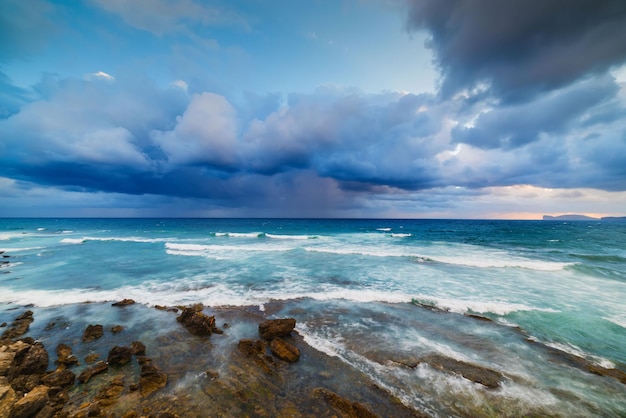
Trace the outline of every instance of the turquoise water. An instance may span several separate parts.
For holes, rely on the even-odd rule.
[[[0,273],[0,322],[12,320],[17,306],[34,305],[35,309],[70,309],[74,303],[120,300],[129,297],[147,305],[175,305],[200,302],[208,306],[257,306],[261,311],[280,303],[275,315],[289,314],[297,317],[299,331],[311,345],[367,373],[377,384],[400,398],[403,402],[441,416],[470,414],[476,410],[540,411],[567,416],[626,416],[626,386],[612,378],[592,374],[555,360],[538,347],[549,346],[607,368],[626,369],[626,222],[401,220],[151,219],[4,219],[0,221],[0,251],[4,251]],[[399,367],[393,360],[402,357],[418,358],[435,353],[505,372],[507,379],[500,389],[490,391],[464,379],[439,372],[424,365],[414,368]],[[478,314],[494,321],[480,321],[466,315]]]

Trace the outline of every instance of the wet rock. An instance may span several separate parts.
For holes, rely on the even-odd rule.
[[[243,339],[238,342],[238,349],[245,357],[253,360],[253,362],[267,374],[274,374],[274,362],[272,357],[265,355],[267,347],[267,343],[262,340]]]
[[[141,366],[140,372],[139,389],[142,396],[145,397],[157,390],[163,387],[167,384],[168,379],[166,374],[153,364],[151,359],[145,357],[141,357],[138,359]]]
[[[127,364],[131,361],[132,355],[132,351],[130,347],[115,346],[110,350],[108,355],[107,362],[111,365],[123,365]]]
[[[0,324],[0,328],[3,328],[7,326],[7,323],[5,322],[3,322]]]
[[[13,418],[27,418],[35,416],[45,405],[48,401],[48,394],[49,386],[41,385],[36,387],[13,405],[11,413],[8,417]]]
[[[55,322],[51,322],[49,323],[48,323],[44,329],[45,331],[49,331],[53,329],[56,325],[56,323]]]
[[[267,340],[271,340],[276,337],[289,336],[291,332],[295,327],[296,321],[294,318],[287,318],[285,319],[279,319],[269,320],[264,322],[259,325],[259,332],[262,338]]]
[[[34,320],[32,311],[29,310],[15,318],[14,322],[11,325],[2,335],[0,338],[0,345],[4,342],[10,341],[24,334],[28,331],[30,325]]]
[[[169,307],[160,305],[156,305],[155,308],[155,309],[163,311],[178,313],[179,309],[174,307]]]
[[[85,361],[87,364],[91,364],[95,362],[99,357],[100,359],[100,355],[96,353],[91,353],[85,357]]]
[[[503,375],[497,371],[480,366],[460,361],[440,355],[432,355],[421,359],[422,362],[426,362],[433,368],[449,373],[460,375],[467,379],[477,383],[479,383],[491,389],[498,388],[503,379]]]
[[[27,348],[16,351],[16,354],[8,371],[7,376],[10,381],[15,380],[18,376],[29,375],[41,375],[47,370],[49,359],[48,353],[40,342],[31,345],[27,345]]]
[[[377,416],[360,403],[350,401],[341,397],[335,393],[324,388],[315,388],[313,391],[315,397],[324,399],[327,402],[333,407],[344,413],[346,417],[355,418],[377,418]]]
[[[112,304],[112,306],[116,306],[119,307],[131,305],[137,303],[132,299],[124,299],[121,301],[119,301]]]
[[[103,372],[108,369],[108,364],[102,361],[99,361],[91,367],[87,369],[83,370],[83,372],[79,375],[77,379],[79,383],[86,383],[95,375]]]
[[[133,355],[142,356],[144,356],[146,351],[146,347],[142,342],[138,341],[133,341],[131,344],[131,351]]]
[[[280,338],[274,338],[270,343],[270,349],[273,354],[280,359],[292,363],[297,361],[300,357],[300,351],[297,347],[290,343]]]
[[[123,377],[116,377],[110,382],[105,386],[98,391],[94,398],[100,405],[104,406],[108,406],[114,404],[120,396],[124,389],[124,381]]]
[[[177,321],[184,325],[192,334],[202,336],[207,336],[213,333],[222,333],[222,331],[215,326],[215,316],[208,316],[197,309],[197,307],[192,307],[190,308],[185,308],[179,317],[177,317]]]
[[[51,373],[47,375],[42,378],[42,383],[48,386],[53,387],[60,387],[65,388],[73,385],[76,379],[76,375],[71,371],[66,369],[64,370],[56,371]]]
[[[124,329],[124,327],[120,325],[116,325],[111,328],[111,332],[115,334],[122,332]]]
[[[70,367],[74,365],[78,364],[78,359],[73,353],[71,347],[63,343],[57,345],[56,351],[58,359],[55,363],[60,366],[65,367]]]
[[[83,334],[82,339],[83,342],[90,342],[95,340],[103,336],[104,332],[103,326],[98,324],[99,325],[90,325],[92,324],[88,325]]]

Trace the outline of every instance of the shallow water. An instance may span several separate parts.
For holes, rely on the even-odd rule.
[[[145,305],[179,305],[199,302],[216,309],[222,306],[254,308],[268,317],[293,316],[298,320],[298,330],[308,344],[359,371],[410,406],[436,416],[499,415],[518,416],[528,412],[559,416],[626,416],[626,386],[614,378],[592,374],[549,352],[550,346],[606,368],[626,369],[626,224],[609,222],[372,220],[246,220],[166,219],[101,220],[79,219],[0,219],[0,251],[5,251],[0,276],[0,323],[13,320],[15,307],[33,304],[37,316],[30,332],[48,338],[77,338],[83,324],[47,333],[43,330],[50,321],[59,324],[80,316],[82,322],[114,323],[128,321],[129,335],[146,335],[146,321],[167,330],[172,316],[152,309],[133,317],[120,318],[121,312],[92,308],[100,304],[84,305],[84,301],[101,302],[132,298]],[[499,371],[506,377],[500,388],[493,390],[455,375],[438,371],[424,363],[409,368],[401,362],[416,361],[434,353]],[[493,321],[480,320],[463,314],[479,314]],[[235,326],[232,338],[240,337]]]

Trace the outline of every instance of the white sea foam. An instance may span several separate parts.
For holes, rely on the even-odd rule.
[[[411,237],[413,235],[410,233],[392,233],[391,236],[397,238]]]
[[[43,231],[47,228],[39,227],[41,228],[37,228],[37,231]]]
[[[21,232],[8,232],[4,233],[0,233],[0,241],[3,240],[8,240],[19,237],[24,237],[28,235],[28,234]]]
[[[388,232],[392,230],[390,229],[392,228],[386,227],[382,228],[377,228],[378,231]]]
[[[65,238],[60,240],[60,242],[66,244],[81,244],[85,242],[86,238]]]
[[[268,238],[276,239],[293,240],[300,240],[317,239],[318,237],[319,236],[299,235],[289,235],[267,234],[266,232],[265,236]]]
[[[466,313],[470,312],[477,313],[492,313],[501,316],[520,311],[530,311],[559,312],[550,308],[542,308],[530,306],[523,304],[498,301],[482,301],[455,299],[436,297],[429,295],[418,295],[412,298],[418,304],[435,307],[440,309],[458,313]]]
[[[0,251],[10,253],[25,251],[26,251],[36,250],[44,248],[46,247],[21,247],[11,248],[7,247],[5,248],[0,248]]]
[[[603,318],[621,327],[626,329],[626,318],[619,316],[615,316],[611,317],[607,317]]]

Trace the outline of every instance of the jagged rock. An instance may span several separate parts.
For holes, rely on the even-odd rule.
[[[213,333],[222,333],[222,331],[215,326],[215,316],[208,316],[197,309],[197,307],[192,307],[190,308],[185,308],[179,317],[177,317],[177,321],[183,324],[192,334],[202,336],[207,336]]]
[[[297,347],[290,343],[280,338],[274,338],[270,343],[270,350],[274,355],[282,360],[293,363],[297,361],[300,357],[300,351]]]
[[[421,359],[420,362],[425,362],[435,369],[449,373],[460,375],[467,379],[477,383],[479,383],[491,389],[499,387],[503,377],[501,373],[484,367],[460,361],[443,356],[434,354]]]
[[[85,342],[90,342],[103,336],[104,332],[103,326],[98,324],[99,325],[88,325],[83,334],[82,341]]]
[[[124,329],[124,327],[120,325],[116,325],[112,327],[111,328],[111,332],[115,334],[116,334],[123,331]]]
[[[144,356],[146,351],[146,347],[143,343],[138,341],[135,341],[131,343],[131,351],[133,355]]]
[[[94,398],[100,405],[105,406],[111,405],[116,402],[119,397],[123,391],[124,387],[124,381],[123,377],[116,377],[109,383],[104,387],[100,389]]]
[[[83,372],[79,375],[77,379],[79,383],[86,383],[95,375],[103,372],[108,369],[108,364],[102,361],[99,361],[93,366],[87,369],[83,370]]]
[[[122,301],[116,302],[111,305],[114,306],[118,306],[118,307],[131,305],[137,303],[132,299],[123,299]]]
[[[65,387],[72,386],[76,379],[76,375],[71,371],[66,369],[64,370],[56,371],[42,378],[42,383],[48,386],[53,387]]]
[[[115,346],[110,350],[108,355],[107,362],[111,365],[123,365],[127,364],[131,361],[132,355],[132,351],[130,347]]]
[[[49,386],[41,385],[36,387],[13,405],[11,413],[8,417],[13,418],[29,418],[35,416],[44,406],[48,401],[48,394]]]
[[[49,359],[48,353],[40,342],[28,346],[27,349],[21,349],[17,352],[9,369],[7,375],[10,381],[14,381],[16,377],[24,375],[41,375],[47,370]]]
[[[295,327],[296,321],[294,318],[287,318],[285,319],[279,319],[269,320],[264,322],[259,325],[259,332],[262,338],[267,340],[271,340],[276,337],[289,336],[291,332]]]
[[[71,347],[63,343],[57,345],[56,351],[58,359],[55,363],[61,366],[65,367],[69,367],[78,364],[78,358],[74,355],[73,355]]]
[[[313,390],[314,396],[326,400],[330,405],[339,410],[351,418],[377,418],[377,416],[360,403],[350,401],[325,388],[317,388]]]
[[[139,389],[142,396],[145,397],[166,385],[168,380],[167,375],[158,368],[159,367],[154,366],[151,359],[144,357],[140,357],[139,362],[141,366],[140,372]]]
[[[2,335],[0,338],[0,345],[4,341],[10,341],[24,334],[28,331],[30,325],[34,320],[32,311],[29,310],[15,318],[14,322],[11,325]]]
[[[17,395],[14,390],[5,378],[0,378],[0,417],[8,417],[12,408],[13,404],[18,400]]]

